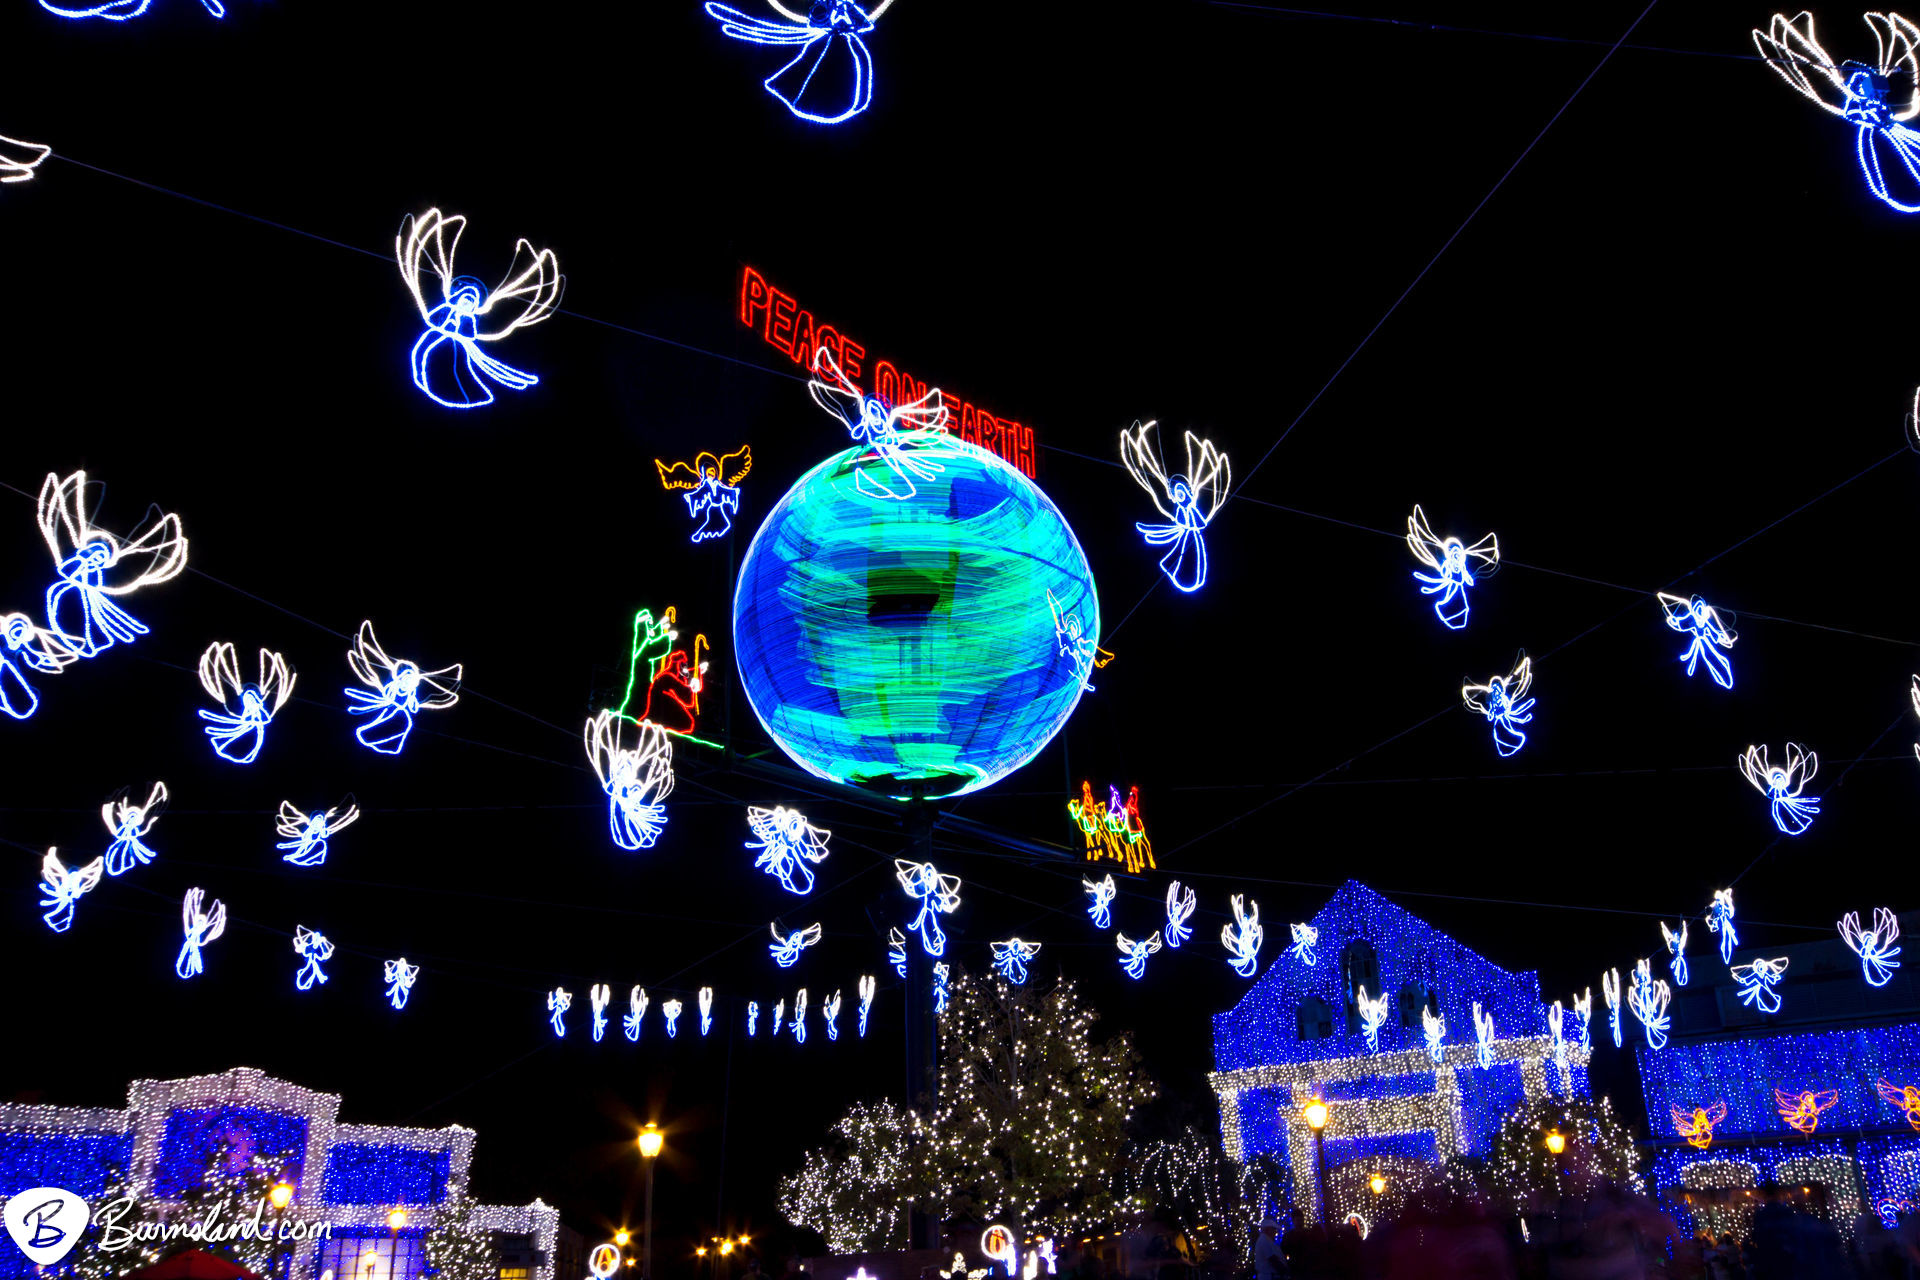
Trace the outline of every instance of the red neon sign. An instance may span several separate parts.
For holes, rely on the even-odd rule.
[[[737,313],[740,321],[802,368],[811,372],[816,349],[829,349],[849,379],[866,386],[889,405],[905,404],[926,395],[931,386],[886,360],[873,360],[870,379],[862,380],[869,349],[801,308],[795,298],[770,284],[761,273],[749,265],[741,271]],[[995,414],[942,388],[942,398],[962,440],[988,449],[1032,478],[1035,474],[1035,434],[1033,428]]]

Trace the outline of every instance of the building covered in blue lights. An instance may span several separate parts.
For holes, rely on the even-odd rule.
[[[1369,1209],[1368,1177],[1382,1171],[1394,1187],[1410,1186],[1433,1165],[1460,1155],[1485,1155],[1503,1118],[1525,1102],[1550,1095],[1587,1097],[1587,1055],[1577,1044],[1577,1020],[1569,1014],[1564,1029],[1573,1042],[1556,1054],[1535,972],[1508,973],[1355,880],[1346,882],[1309,924],[1318,932],[1311,965],[1298,950],[1281,950],[1235,1007],[1214,1017],[1215,1071],[1211,1078],[1221,1109],[1224,1147],[1233,1158],[1246,1161],[1268,1154],[1290,1173],[1291,1201],[1308,1219],[1317,1219],[1315,1140],[1302,1110],[1316,1096],[1330,1108],[1324,1136],[1328,1200],[1335,1220]],[[1359,1004],[1362,988],[1370,996],[1388,995],[1388,1012],[1373,1048],[1367,1041]],[[1473,1019],[1476,1002],[1494,1020],[1484,1066]],[[1444,1035],[1429,1045],[1426,1014],[1444,1018]]]
[[[219,1159],[266,1160],[294,1190],[288,1217],[329,1226],[328,1237],[300,1252],[286,1280],[309,1280],[326,1272],[359,1280],[415,1280],[425,1272],[424,1235],[436,1225],[440,1205],[466,1189],[475,1133],[458,1125],[439,1129],[384,1127],[339,1123],[340,1098],[268,1078],[256,1069],[238,1068],[219,1074],[167,1081],[142,1080],[131,1083],[126,1109],[0,1104],[0,1200],[31,1187],[58,1187],[74,1192],[97,1210],[107,1193],[131,1194],[140,1205],[179,1210]],[[475,1206],[475,1218],[494,1233],[496,1249],[518,1280],[554,1280],[558,1252],[577,1252],[578,1236],[560,1225],[557,1211],[537,1201],[525,1206]],[[37,1271],[20,1252],[8,1248],[0,1265],[0,1280],[31,1277]],[[405,1226],[390,1226],[389,1213],[404,1210]]]

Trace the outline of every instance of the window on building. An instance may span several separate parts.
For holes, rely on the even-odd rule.
[[[1372,945],[1364,940],[1354,940],[1341,951],[1341,968],[1347,1028],[1350,1033],[1360,1028],[1357,994],[1363,985],[1372,997],[1384,992],[1377,955]]]
[[[377,1236],[336,1236],[321,1245],[318,1272],[331,1271],[337,1280],[420,1280],[426,1270],[421,1236],[382,1234]]]
[[[1430,1006],[1433,996],[1423,981],[1415,980],[1407,983],[1401,988],[1398,999],[1401,1026],[1411,1029],[1423,1027],[1422,1013]]]
[[[503,1267],[498,1272],[498,1280],[530,1280],[530,1272],[528,1268],[522,1267]]]
[[[1309,996],[1301,1001],[1297,1011],[1297,1033],[1299,1039],[1308,1041],[1325,1039],[1333,1035],[1333,1017],[1331,1008],[1326,1001],[1317,996]]]

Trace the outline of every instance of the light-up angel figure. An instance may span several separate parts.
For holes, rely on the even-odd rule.
[[[1436,1065],[1444,1063],[1445,1053],[1444,1040],[1447,1033],[1445,1015],[1429,1007],[1422,1007],[1422,1025],[1425,1047],[1429,1057]]]
[[[200,887],[189,888],[183,899],[182,911],[183,943],[177,956],[175,970],[180,979],[189,979],[204,972],[203,947],[223,936],[228,914],[223,901],[215,899],[209,909],[205,905],[204,892]]]
[[[769,925],[774,942],[769,945],[769,953],[780,968],[791,968],[797,961],[804,950],[818,943],[822,936],[822,926],[818,923],[785,935],[781,934],[776,921]]]
[[[1317,927],[1310,924],[1290,923],[1292,943],[1288,951],[1308,967],[1314,967],[1317,963],[1316,949],[1319,931]]]
[[[747,1033],[750,1038],[756,1036],[759,1016],[759,1006],[757,1001],[749,1001],[747,1007]]]
[[[1642,959],[1636,967],[1628,997],[1629,1008],[1642,1025],[1649,1047],[1657,1051],[1665,1047],[1671,1026],[1671,1015],[1667,1012],[1671,1001],[1671,989],[1665,981],[1653,979],[1649,960]]]
[[[858,1032],[861,1038],[866,1036],[871,1007],[877,990],[877,980],[871,975],[861,975],[858,984],[859,1003],[858,1010]]]
[[[784,1028],[784,1011],[786,1006],[784,998],[777,1001],[773,1007],[770,1026],[770,1037],[777,1038],[782,1032]]]
[[[1070,659],[1074,664],[1076,672],[1087,692],[1094,690],[1089,678],[1093,669],[1106,667],[1114,658],[1113,654],[1098,646],[1094,639],[1085,634],[1084,625],[1077,612],[1063,612],[1060,601],[1049,588],[1046,594],[1055,627],[1055,634],[1059,655]]]
[[[1089,898],[1087,909],[1088,915],[1097,928],[1104,930],[1112,926],[1111,907],[1117,895],[1117,884],[1110,872],[1099,882],[1083,879],[1083,890]]]
[[[793,1018],[791,1027],[796,1043],[804,1043],[806,1038],[806,1014],[808,1002],[807,988],[800,988],[796,994],[793,1007]]]
[[[0,184],[13,184],[32,180],[38,166],[51,155],[51,146],[29,142],[0,135]],[[144,7],[146,0],[136,0]]]
[[[1130,978],[1137,980],[1144,978],[1148,957],[1162,949],[1162,936],[1157,931],[1148,937],[1138,941],[1130,939],[1124,932],[1116,932],[1116,946],[1120,953],[1122,966]]]
[[[1871,987],[1884,987],[1891,979],[1893,971],[1902,967],[1896,959],[1903,949],[1892,945],[1900,937],[1897,919],[1888,908],[1875,908],[1872,930],[1861,930],[1858,913],[1850,912],[1838,922],[1838,930],[1846,945],[1860,957],[1864,978]]]
[[[606,1011],[611,999],[611,990],[608,984],[600,983],[590,987],[589,994],[591,1019],[590,1026],[592,1040],[596,1043],[602,1042],[608,1023]]]
[[[283,860],[300,867],[312,867],[324,864],[328,855],[330,838],[354,823],[361,815],[350,794],[343,800],[344,812],[338,807],[303,813],[289,801],[283,801],[278,811],[276,831],[287,839],[276,843],[276,848],[284,851]]]
[[[630,989],[629,1004],[629,1011],[622,1019],[623,1031],[629,1042],[639,1042],[644,1018],[650,1002],[648,995],[642,987],[635,986]]]
[[[0,711],[17,720],[29,719],[38,708],[40,698],[27,677],[28,669],[46,674],[57,674],[79,658],[52,632],[41,628],[25,613],[11,613],[0,616]]]
[[[1171,523],[1163,524],[1136,523],[1136,529],[1150,545],[1168,547],[1159,564],[1171,583],[1183,593],[1192,593],[1204,586],[1207,576],[1205,532],[1225,500],[1231,482],[1228,456],[1190,431],[1185,433],[1186,469],[1169,477],[1159,456],[1159,446],[1152,436],[1157,424],[1152,420],[1120,432],[1120,452],[1129,473]]]
[[[71,927],[76,905],[80,897],[93,890],[100,883],[105,867],[104,857],[97,857],[88,863],[69,870],[58,856],[57,847],[49,847],[41,863],[40,906],[44,909],[42,920],[54,933],[63,933]]]
[[[267,726],[290,697],[296,678],[283,656],[262,647],[259,652],[259,677],[257,682],[242,683],[234,644],[215,641],[202,653],[197,672],[203,688],[222,708],[218,711],[199,710],[197,714],[208,723],[204,730],[216,754],[232,763],[249,764],[257,757],[264,744]]]
[[[1565,1012],[1563,1002],[1556,1000],[1548,1010],[1548,1022],[1551,1040],[1551,1051],[1555,1064],[1564,1068],[1567,1063],[1567,1043],[1564,1032]]]
[[[945,936],[938,922],[938,915],[952,913],[960,904],[961,881],[958,876],[942,875],[932,863],[917,863],[896,858],[896,879],[909,897],[920,902],[920,910],[907,929],[919,934],[926,955],[939,958],[944,952]]]
[[[302,962],[295,979],[297,990],[306,991],[331,980],[321,966],[334,955],[335,945],[323,934],[297,925],[292,944],[293,949]]]
[[[1719,954],[1723,964],[1730,963],[1731,957],[1738,944],[1738,935],[1734,925],[1735,907],[1731,887],[1716,891],[1704,917],[1710,931],[1717,935]]]
[[[1883,1099],[1903,1111],[1910,1127],[1920,1132],[1920,1088],[1912,1085],[1898,1086],[1883,1078],[1876,1083],[1876,1090]]]
[[[1614,1048],[1619,1049],[1623,1045],[1621,1018],[1621,996],[1620,975],[1617,968],[1603,972],[1601,982],[1603,995],[1608,1012],[1608,1021]]]
[[[667,1033],[670,1039],[677,1037],[677,1021],[683,1010],[683,1003],[676,998],[671,998],[662,1003],[661,1010],[666,1023]]]
[[[1904,123],[1920,113],[1920,64],[1916,63],[1915,43],[1920,43],[1920,29],[1897,13],[1866,13],[1878,47],[1874,66],[1849,60],[1837,65],[1815,38],[1813,16],[1804,12],[1792,20],[1776,13],[1767,31],[1753,30],[1754,42],[1762,57],[1784,80],[1807,99],[1856,128],[1856,160],[1873,195],[1903,214],[1920,212],[1920,135]]]
[[[427,327],[411,349],[410,366],[414,384],[433,401],[451,409],[469,409],[494,403],[490,382],[518,391],[538,384],[538,377],[487,355],[478,344],[499,342],[519,329],[544,321],[557,309],[564,283],[552,250],[535,251],[526,239],[517,240],[513,261],[501,284],[490,290],[479,278],[454,274],[454,258],[467,221],[463,215],[445,216],[436,207],[419,216],[407,215],[395,240],[395,253],[404,280]],[[422,275],[428,269],[439,278],[435,301],[423,290]],[[484,318],[494,327],[480,327]]]
[[[888,941],[888,956],[889,962],[899,977],[905,979],[907,962],[906,941],[904,933],[896,927],[890,927]]]
[[[657,458],[655,462],[663,488],[669,491],[681,491],[691,517],[700,522],[690,536],[693,543],[721,537],[730,532],[732,518],[738,511],[740,495],[739,483],[751,471],[752,459],[749,446],[742,446],[738,451],[717,457],[709,452],[698,453],[694,463],[676,462],[670,466]]]
[[[1717,1101],[1710,1107],[1696,1107],[1690,1112],[1676,1106],[1670,1106],[1671,1118],[1677,1134],[1698,1150],[1707,1150],[1712,1144],[1714,1127],[1726,1119],[1728,1111],[1725,1101]]]
[[[1684,987],[1689,980],[1689,969],[1685,951],[1688,939],[1688,924],[1684,920],[1679,923],[1677,934],[1663,920],[1659,924],[1670,958],[1670,969],[1676,985]]]
[[[1024,985],[1028,979],[1028,964],[1040,951],[1042,944],[1037,942],[1027,942],[1015,937],[1004,941],[996,941],[991,943],[993,969],[1006,981],[1014,985]]]
[[[1489,1068],[1494,1063],[1492,1050],[1495,1034],[1494,1018],[1490,1011],[1483,1012],[1480,1002],[1475,1001],[1472,1007],[1472,1014],[1476,1036],[1476,1058],[1479,1068]]]
[[[1454,537],[1439,538],[1433,531],[1421,507],[1417,503],[1407,522],[1406,543],[1413,556],[1433,572],[1424,573],[1417,570],[1412,574],[1422,595],[1439,597],[1434,603],[1434,612],[1444,626],[1452,630],[1462,630],[1468,623],[1470,609],[1468,590],[1477,584],[1476,568],[1480,576],[1489,576],[1498,570],[1499,548],[1496,535],[1490,532],[1469,547]]]
[[[711,0],[703,6],[727,37],[755,44],[799,47],[795,56],[762,83],[796,117],[815,124],[839,124],[866,110],[872,99],[873,71],[871,55],[862,37],[870,33],[893,0],[882,0],[870,10],[851,0],[816,0],[799,13],[774,0],[768,3],[786,22],[751,17],[731,7]]]
[[[866,446],[885,468],[857,467],[854,488],[866,497],[877,500],[908,500],[918,492],[914,481],[929,482],[944,470],[938,460],[958,456],[946,430],[949,414],[936,387],[908,404],[890,406],[877,396],[866,396],[844,373],[831,350],[823,345],[815,353],[810,393],[817,404],[840,421],[855,441]]]
[[[1731,615],[1724,617],[1698,595],[1686,598],[1662,592],[1656,596],[1664,612],[1667,624],[1672,630],[1692,636],[1688,646],[1678,657],[1685,663],[1688,677],[1692,677],[1703,662],[1715,683],[1726,689],[1734,688],[1734,678],[1729,653],[1737,637],[1730,624]]]
[[[1370,997],[1362,984],[1356,991],[1356,1004],[1369,1052],[1379,1052],[1379,1030],[1387,1021],[1389,997],[1384,993],[1377,997]]]
[[[1820,798],[1803,794],[1805,788],[1817,772],[1818,762],[1817,753],[1804,752],[1797,744],[1789,742],[1785,748],[1785,766],[1773,766],[1769,763],[1767,746],[1750,745],[1739,761],[1742,774],[1755,789],[1770,799],[1771,814],[1776,827],[1784,834],[1796,836],[1805,833],[1820,810]]]
[[[944,1013],[950,999],[949,966],[943,962],[937,962],[932,966],[933,974],[932,989],[933,1001],[936,1015]]]
[[[1165,899],[1167,920],[1164,930],[1166,945],[1177,950],[1191,935],[1192,931],[1187,923],[1197,907],[1197,894],[1191,889],[1186,889],[1183,893],[1180,881],[1174,880],[1169,885]]]
[[[419,966],[411,964],[403,956],[383,963],[383,979],[385,983],[385,997],[396,1011],[403,1011],[407,1006],[411,992],[421,971]]]
[[[86,473],[78,470],[63,479],[50,472],[45,478],[38,498],[37,524],[54,560],[58,579],[45,594],[46,627],[76,656],[89,659],[116,643],[131,643],[149,629],[115,603],[113,597],[129,595],[143,587],[169,581],[186,567],[188,546],[177,515],[163,514],[125,542],[95,527],[86,510]]]
[[[104,855],[107,873],[117,877],[136,866],[150,863],[158,855],[144,840],[164,811],[168,800],[168,791],[164,782],[155,782],[144,805],[129,804],[125,788],[101,806],[102,821],[113,838]]]
[[[710,1033],[712,1022],[711,1016],[714,999],[713,987],[708,986],[700,988],[697,994],[697,1002],[700,1021],[700,1034],[704,1037]]]
[[[141,16],[149,9],[152,0],[99,0],[95,3],[76,5],[55,3],[55,0],[39,0],[42,8],[58,16],[71,19],[99,18],[110,21],[124,21]],[[226,11],[222,0],[201,0],[204,8],[215,18],[224,18]]]
[[[754,806],[747,809],[747,817],[751,831],[759,839],[745,843],[746,850],[761,850],[753,865],[778,879],[787,891],[799,895],[809,894],[816,881],[810,864],[817,865],[827,857],[830,831],[814,826],[797,810],[782,806],[771,809]]]
[[[356,677],[376,692],[345,688],[349,714],[373,716],[356,730],[356,737],[366,747],[380,754],[397,755],[402,751],[413,726],[414,717],[419,711],[448,708],[458,703],[458,687],[463,669],[460,663],[428,672],[409,660],[390,658],[378,643],[370,620],[364,620],[348,653],[348,664]]]
[[[1781,1000],[1776,989],[1782,981],[1789,962],[1787,956],[1773,959],[1757,958],[1747,964],[1733,967],[1730,971],[1739,986],[1739,998],[1741,1002],[1764,1013],[1777,1013],[1781,1007]]]
[[[1258,966],[1258,954],[1264,939],[1264,929],[1259,923],[1257,901],[1247,900],[1243,909],[1243,895],[1235,894],[1230,897],[1230,906],[1235,919],[1235,923],[1223,926],[1221,934],[1222,944],[1228,952],[1230,967],[1242,978],[1253,978]]]
[[[1914,675],[1910,687],[1910,699],[1916,714],[1920,716],[1920,675]],[[1920,439],[1920,391],[1917,391],[1915,416],[1917,439]],[[1920,743],[1916,743],[1914,747],[1916,757],[1920,759]],[[1915,446],[1920,452],[1920,443]]]
[[[566,1033],[565,1016],[571,1007],[573,993],[562,987],[557,987],[547,993],[546,1004],[549,1014],[549,1022],[557,1038],[564,1038]]]
[[[822,1014],[829,1041],[838,1041],[837,1021],[842,1005],[842,993],[837,988],[834,993],[822,1002]]]
[[[1580,996],[1575,997],[1573,1007],[1579,1021],[1578,1045],[1582,1054],[1590,1054],[1592,1047],[1591,1035],[1592,1001],[1591,988],[1587,988]]]
[[[1486,684],[1465,684],[1461,691],[1464,704],[1470,710],[1481,715],[1491,724],[1494,744],[1501,757],[1510,757],[1525,746],[1528,737],[1521,727],[1532,722],[1535,699],[1526,696],[1531,684],[1531,666],[1529,657],[1522,650],[1508,676],[1491,676]]]
[[[1808,1136],[1816,1132],[1821,1114],[1839,1102],[1839,1091],[1803,1091],[1795,1095],[1776,1088],[1774,1092],[1778,1112],[1784,1122],[1792,1129]]]
[[[644,721],[638,725],[638,741],[630,748],[623,744],[628,720],[608,709],[585,722],[584,739],[588,757],[608,801],[609,830],[616,846],[632,852],[653,847],[668,820],[664,801],[674,787],[671,739],[664,727]]]

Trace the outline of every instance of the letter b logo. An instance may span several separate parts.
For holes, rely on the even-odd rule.
[[[63,1189],[42,1187],[24,1191],[8,1200],[0,1214],[7,1232],[25,1255],[38,1266],[50,1266],[62,1260],[77,1244],[88,1222],[90,1212],[81,1197]]]

